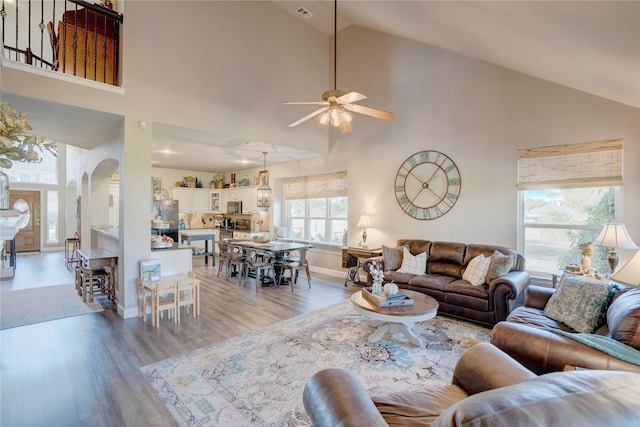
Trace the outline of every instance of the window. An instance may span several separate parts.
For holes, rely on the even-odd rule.
[[[41,153],[42,161],[37,163],[31,163],[14,161],[11,169],[4,169],[5,172],[9,177],[11,184],[20,183],[43,184],[58,185],[58,158],[46,150]]]
[[[46,233],[47,244],[54,244],[59,243],[58,228],[58,191],[52,190],[48,190],[47,193],[47,235]]]
[[[334,244],[342,244],[344,232],[347,228],[348,217],[347,188],[347,172],[289,179],[284,182],[284,193],[286,201],[286,221],[290,231],[290,237],[294,239],[313,241]]]
[[[615,219],[621,192],[622,178],[622,140],[611,140],[524,150],[519,150],[518,182],[520,209],[520,248],[526,260],[527,271],[549,273],[563,268],[569,264],[580,264],[580,244],[593,242],[604,224]],[[592,259],[592,268],[608,274],[607,248],[594,247],[595,253]]]

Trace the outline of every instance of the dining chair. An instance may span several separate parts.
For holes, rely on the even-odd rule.
[[[230,266],[231,252],[231,246],[227,242],[221,241],[217,241],[219,256],[219,263],[217,277],[219,278],[223,265],[227,272]]]
[[[247,257],[244,251],[244,247],[231,247],[229,265],[226,272],[226,279],[228,282],[234,269],[237,274],[238,282],[240,286],[246,263]]]
[[[160,280],[152,291],[153,300],[152,298],[152,316],[153,314],[152,322],[153,326],[158,326],[162,313],[166,310],[169,319],[173,318],[175,324],[177,321],[177,316],[175,315],[176,307],[177,283],[175,280],[165,281]]]
[[[176,312],[176,321],[180,323],[181,307],[185,307],[185,313],[187,316],[192,309],[194,318],[199,315],[199,280],[192,275],[194,274],[190,272],[188,276],[177,280],[177,289]]]
[[[256,292],[260,288],[265,277],[271,272],[273,277],[274,268],[273,265],[273,256],[271,253],[257,250],[251,250],[247,258],[246,263],[243,282],[245,287],[250,271],[254,271],[256,286]]]
[[[311,278],[309,268],[308,261],[306,257],[307,248],[302,248],[297,250],[299,255],[296,260],[292,261],[287,261],[285,258],[285,262],[281,265],[281,271],[279,281],[279,285],[281,284],[285,274],[286,270],[290,270],[290,283],[291,291],[293,292],[295,283],[296,283],[299,271],[301,270],[305,270],[307,275],[308,285],[310,289],[311,285]]]

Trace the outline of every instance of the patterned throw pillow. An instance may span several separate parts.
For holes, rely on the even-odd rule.
[[[512,260],[510,256],[505,255],[498,251],[494,251],[490,259],[490,263],[486,278],[486,282],[489,283],[493,280],[508,273],[512,266]]]
[[[385,270],[396,270],[402,265],[403,255],[403,249],[408,248],[407,246],[393,247],[389,247],[382,245],[384,265]]]
[[[467,281],[472,285],[477,286],[481,285],[485,282],[492,258],[490,257],[485,257],[484,254],[480,254],[472,259],[467,266],[463,274],[462,278]]]
[[[547,317],[563,323],[578,332],[583,333],[592,333],[599,327],[603,320],[609,303],[616,289],[615,285],[592,282],[575,276],[565,275],[562,280],[557,290],[548,302],[544,310]]]
[[[427,253],[424,252],[415,256],[410,253],[408,247],[403,247],[402,266],[396,272],[418,275],[422,275],[426,274]]]

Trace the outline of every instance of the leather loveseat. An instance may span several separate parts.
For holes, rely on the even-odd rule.
[[[630,372],[587,370],[552,373],[538,377],[491,344],[481,342],[464,353],[455,368],[451,385],[370,397],[362,383],[352,374],[342,369],[330,369],[319,371],[307,381],[303,394],[303,403],[315,427],[340,426],[344,427],[413,426],[490,426],[494,427],[543,426],[636,426],[640,415],[640,404],[637,399],[637,391],[640,387],[640,374]]]
[[[548,302],[557,290],[533,285],[526,289],[524,305],[514,310],[504,322],[500,322],[493,328],[491,342],[517,360],[529,369],[539,374],[563,370],[567,365],[591,369],[626,370],[640,373],[640,359],[634,364],[569,337],[577,332],[564,324],[548,317],[544,311]],[[614,340],[640,352],[640,290],[620,285],[611,299],[606,312],[606,322],[593,333]],[[564,331],[567,335],[561,335],[552,330]],[[637,352],[631,351],[632,355]]]
[[[436,299],[439,304],[438,312],[491,327],[500,321],[505,320],[511,311],[523,303],[524,292],[531,280],[529,275],[525,270],[525,261],[522,255],[507,247],[489,245],[469,244],[411,239],[399,239],[396,245],[397,249],[406,245],[413,256],[426,252],[427,260],[425,272],[418,275],[398,272],[398,265],[391,266],[384,256],[370,258],[363,263],[363,268],[368,274],[368,283],[372,284],[372,277],[369,271],[369,265],[378,265],[384,270],[384,282],[394,281],[400,289],[407,289],[424,293]],[[463,279],[463,275],[470,261],[481,254],[490,258],[496,251],[511,259],[509,271],[505,274],[476,286]]]

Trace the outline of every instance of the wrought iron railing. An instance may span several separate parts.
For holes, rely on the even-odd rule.
[[[1,0],[0,16],[2,20],[2,42],[5,59],[113,85],[119,85],[120,55],[120,26],[123,22],[123,16],[108,8],[79,0]]]

